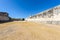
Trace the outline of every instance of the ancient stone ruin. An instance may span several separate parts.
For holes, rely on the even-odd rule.
[[[41,12],[35,15],[31,16],[27,18],[26,17],[26,21],[30,21],[35,22],[43,23],[56,24],[60,24],[60,5],[59,5],[57,6],[56,6],[47,10]]]
[[[9,14],[6,12],[0,12],[0,22],[6,22],[10,20]]]

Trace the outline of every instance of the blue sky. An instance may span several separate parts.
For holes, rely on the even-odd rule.
[[[31,15],[37,14],[38,13],[42,11],[50,8],[60,4],[60,0],[0,0],[0,12],[8,12],[10,17],[17,18],[25,18],[30,16]]]

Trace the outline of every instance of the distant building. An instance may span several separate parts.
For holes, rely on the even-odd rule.
[[[53,23],[58,24],[60,24],[60,5],[57,6],[44,11],[37,14],[29,17],[25,19],[27,20],[25,21],[31,21],[36,22],[49,23],[55,24]]]
[[[10,18],[8,14],[9,13],[4,12],[0,12],[0,22],[3,21],[9,21],[10,19]]]

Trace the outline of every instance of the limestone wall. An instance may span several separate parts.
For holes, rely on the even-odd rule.
[[[60,24],[60,5],[58,6],[53,8],[42,12],[33,16],[31,16],[28,18],[26,18],[26,21],[38,22],[45,23],[56,24]]]

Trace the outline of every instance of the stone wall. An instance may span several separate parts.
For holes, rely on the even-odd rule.
[[[0,21],[9,21],[9,16],[7,12],[0,12]]]
[[[43,23],[56,24],[60,24],[60,5],[59,5],[55,7],[44,11],[37,14],[29,17],[30,18],[26,18],[26,21],[39,22]]]

